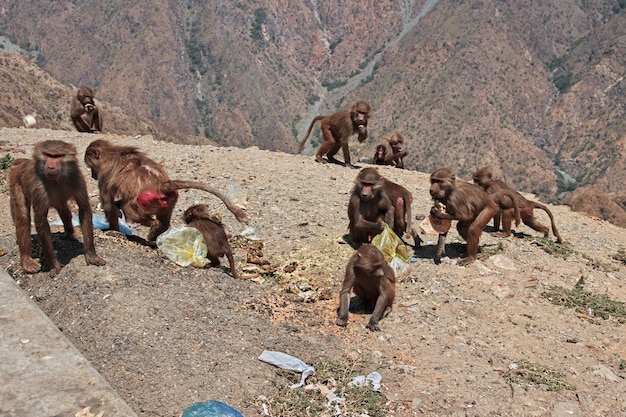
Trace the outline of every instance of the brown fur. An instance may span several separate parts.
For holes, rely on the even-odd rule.
[[[356,177],[355,182],[348,205],[349,231],[350,236],[353,242],[357,245],[364,243],[370,243],[372,238],[376,235],[382,232],[386,222],[393,229],[395,229],[394,216],[395,218],[395,208],[389,196],[385,190],[385,179],[373,168],[364,168]]]
[[[392,227],[395,233],[402,239],[405,233],[408,233],[414,240],[415,247],[421,245],[421,240],[415,231],[413,231],[412,224],[411,206],[413,199],[412,194],[406,188],[383,177],[384,181],[384,189],[390,200],[394,208],[394,223]]]
[[[519,226],[521,219],[521,214],[516,197],[510,190],[504,189],[491,194],[490,192],[489,194],[499,207],[498,211],[494,216],[494,228],[496,231],[493,236],[502,237],[506,237],[510,235],[505,234],[497,231],[496,224],[497,222],[499,226],[500,217],[503,211],[508,210],[507,214],[509,215],[509,230],[510,228],[510,224],[513,218],[515,219],[515,225]]]
[[[495,201],[481,188],[474,184],[458,180],[453,172],[447,168],[435,170],[431,175],[430,180],[431,184],[430,193],[433,199],[444,204],[446,212],[442,212],[435,205],[431,210],[431,215],[439,219],[452,220],[458,220],[457,229],[459,233],[467,243],[466,247],[467,257],[459,260],[457,264],[463,266],[472,262],[477,258],[479,239],[482,232],[486,225],[498,211],[498,207]],[[439,262],[444,251],[446,233],[442,234],[439,239],[435,262]]]
[[[500,214],[502,219],[502,225],[503,233],[497,234],[500,236],[510,236],[512,232],[511,229],[512,219],[514,216],[515,206],[519,207],[519,216],[524,224],[541,233],[545,237],[549,237],[549,229],[534,218],[533,209],[537,208],[545,211],[549,217],[551,222],[552,231],[556,238],[556,243],[562,243],[561,237],[556,227],[552,213],[545,205],[527,199],[514,189],[499,179],[494,179],[492,173],[492,168],[488,166],[480,169],[474,174],[473,178],[474,182],[497,200],[501,208],[501,212],[494,216],[494,228],[497,232],[500,227]],[[503,193],[511,196],[502,198]],[[519,221],[515,224],[518,225]]]
[[[219,197],[240,222],[248,222],[247,214],[241,208],[234,206],[226,196],[212,186],[198,182],[170,180],[164,168],[136,148],[127,146],[116,146],[105,140],[96,140],[89,145],[85,153],[85,162],[92,172],[92,177],[98,181],[101,203],[111,229],[119,230],[120,207],[128,220],[150,227],[148,241],[153,243],[159,235],[169,228],[173,210],[178,198],[178,189],[191,188],[207,191]]]
[[[84,252],[87,265],[104,265],[105,261],[96,254],[93,236],[92,213],[85,181],[79,168],[74,145],[58,140],[48,140],[35,145],[33,152],[33,159],[18,159],[14,161],[9,174],[11,215],[15,226],[20,255],[21,268],[28,273],[39,272],[40,263],[31,257],[31,207],[33,209],[36,231],[42,246],[43,254],[54,276],[61,268],[52,245],[51,229],[47,219],[48,210],[52,207],[56,209],[64,225],[64,234],[66,238],[74,237],[71,212],[67,203],[69,199],[74,198],[79,208],[79,215],[84,245]]]
[[[304,138],[301,142],[299,148],[301,152],[310,134],[313,127],[317,121],[321,121],[320,126],[323,141],[315,157],[317,162],[330,162],[339,163],[334,157],[341,147],[343,153],[345,166],[355,168],[351,163],[348,142],[350,136],[357,134],[359,143],[364,141],[368,138],[367,126],[369,115],[372,111],[371,107],[367,102],[361,101],[354,104],[348,109],[336,113],[330,116],[318,116],[314,118],[310,125]],[[327,155],[328,160],[324,160],[322,155]]]
[[[229,262],[231,272],[234,278],[239,279],[243,279],[238,273],[235,267],[232,250],[221,222],[209,213],[208,206],[201,204],[190,206],[184,213],[183,219],[188,226],[196,228],[202,233],[207,249],[207,258],[211,261],[209,266],[220,266],[220,257],[226,256]]]
[[[386,261],[380,250],[371,245],[362,245],[352,256],[349,260],[346,269],[345,276],[340,294],[340,305],[336,324],[340,326],[347,326],[350,297],[352,289],[360,300],[375,307],[366,327],[372,331],[380,331],[379,322],[386,312],[391,311],[395,295],[395,275],[392,269]]]
[[[102,130],[103,120],[101,111],[96,105],[94,99],[94,94],[93,89],[86,87],[79,88],[75,97],[73,97],[70,112],[72,121],[79,132],[85,132],[90,133]]]
[[[408,151],[404,150],[404,146],[405,138],[400,132],[396,131],[384,137],[382,143],[377,146],[376,152],[373,160],[374,164],[381,165],[390,165],[400,169],[404,169],[403,158],[408,155]]]

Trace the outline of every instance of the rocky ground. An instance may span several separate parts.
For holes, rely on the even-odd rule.
[[[426,243],[416,251],[410,270],[398,278],[395,309],[381,322],[382,332],[367,331],[368,314],[350,314],[347,329],[335,325],[338,296],[346,262],[353,250],[343,239],[347,225],[346,206],[356,171],[337,166],[314,163],[313,158],[259,150],[170,144],[147,137],[96,136],[65,131],[0,128],[0,156],[29,157],[33,143],[51,138],[74,142],[81,156],[89,142],[96,137],[139,147],[155,160],[163,162],[172,178],[202,180],[226,191],[233,184],[246,193],[250,225],[263,247],[260,254],[267,265],[246,262],[253,248],[249,240],[235,236],[243,229],[217,198],[199,191],[183,191],[174,216],[174,226],[182,226],[181,211],[200,201],[221,215],[232,240],[237,268],[250,280],[234,280],[227,268],[200,269],[176,266],[159,251],[142,246],[116,233],[95,231],[96,251],[108,261],[105,267],[86,266],[80,243],[54,238],[63,268],[55,278],[44,272],[28,275],[20,271],[9,203],[6,171],[0,171],[0,222],[3,226],[0,238],[0,262],[140,416],[177,416],[192,403],[213,399],[226,402],[248,417],[266,415],[329,415],[616,416],[626,413],[626,376],[623,369],[626,352],[625,325],[615,318],[601,319],[592,312],[552,304],[544,294],[556,287],[572,288],[583,277],[585,290],[626,302],[626,270],[623,259],[626,242],[624,229],[560,206],[550,206],[565,242],[556,253],[547,253],[550,246],[526,226],[516,227],[516,236],[500,239],[483,232],[479,260],[465,268],[454,265],[463,252],[456,232],[448,236],[447,256],[439,266],[433,263],[435,235],[420,235]],[[281,411],[281,402],[289,401],[286,387],[300,378],[257,359],[264,349],[284,352],[311,364],[333,363],[339,369],[377,370],[382,376],[380,405],[354,413],[341,401],[319,412],[305,406],[290,412]],[[430,207],[427,174],[383,167],[380,173],[413,192],[413,215],[426,214]],[[561,373],[567,388],[556,392],[550,382],[531,380],[532,371],[521,372],[527,362]],[[98,202],[97,188],[82,162],[94,208]],[[332,387],[335,380],[312,377],[310,381]],[[136,227],[137,234],[145,236],[146,228]],[[512,375],[526,376],[511,383]]]

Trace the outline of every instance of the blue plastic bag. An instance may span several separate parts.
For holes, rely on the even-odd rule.
[[[181,417],[244,417],[243,415],[223,402],[212,400],[205,402],[198,402],[187,408],[183,413]]]
[[[93,214],[93,225],[95,229],[101,230],[105,230],[109,228],[109,224],[104,214]],[[127,235],[132,235],[134,234],[133,230],[126,222],[124,217],[118,219],[119,231]]]
[[[109,228],[109,224],[104,214],[93,214],[92,217],[93,228],[100,230],[105,230]],[[124,217],[119,219],[119,231],[127,235],[132,235],[134,234],[133,230],[126,222]],[[80,222],[78,217],[75,213],[72,216],[72,222],[73,226],[79,226]],[[60,219],[55,219],[50,224],[59,226],[63,225],[62,220]]]

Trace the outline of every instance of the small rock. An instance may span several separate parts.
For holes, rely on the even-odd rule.
[[[587,393],[583,392],[577,392],[577,397],[580,404],[583,408],[583,409],[592,410],[594,409],[594,404],[591,398]]]
[[[554,405],[554,408],[552,413],[552,417],[580,417],[581,415],[580,410],[577,404],[568,402],[559,402]]]
[[[490,258],[495,266],[501,269],[509,270],[514,271],[517,269],[512,259],[509,258],[502,255],[495,255]]]
[[[615,382],[619,382],[620,378],[610,369],[607,366],[603,365],[598,365],[593,372],[594,375],[598,375],[602,377],[604,379]]]
[[[501,300],[507,298],[513,298],[515,294],[514,293],[509,287],[504,284],[500,283],[493,286],[492,289],[493,293],[496,297],[497,298]]]

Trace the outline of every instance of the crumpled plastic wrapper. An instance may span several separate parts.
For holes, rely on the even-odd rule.
[[[243,417],[243,415],[233,408],[222,402],[213,400],[210,400],[206,402],[198,402],[187,408],[183,413],[181,417]]]
[[[104,214],[92,214],[93,229],[104,230],[109,229],[109,224]],[[126,223],[125,218],[122,213],[122,217],[118,220],[119,227],[119,231],[127,235],[134,235],[133,229]],[[80,226],[80,221],[77,215],[73,213],[72,218],[72,222],[73,226]],[[56,219],[51,222],[51,225],[63,226],[62,219]]]
[[[394,271],[396,277],[398,277],[405,273],[409,268],[408,258],[409,254],[406,246],[402,241],[389,226],[390,225],[385,224],[384,230],[373,238],[371,244],[379,249],[383,254],[386,260]]]
[[[372,384],[372,390],[378,392],[380,391],[382,378],[381,374],[376,371],[374,371],[365,376],[361,375],[353,378],[353,380],[348,384],[351,385],[358,386],[362,386],[368,383]]]
[[[200,268],[204,267],[209,261],[206,257],[208,250],[201,232],[197,228],[183,226],[171,229],[158,236],[156,242],[159,249],[172,261],[178,265],[184,267],[189,265]]]
[[[290,388],[297,388],[303,386],[307,377],[315,373],[315,370],[313,366],[309,365],[297,358],[281,352],[264,350],[258,359],[265,362],[279,367],[283,369],[290,370],[302,373],[301,381],[297,384],[291,385]]]

